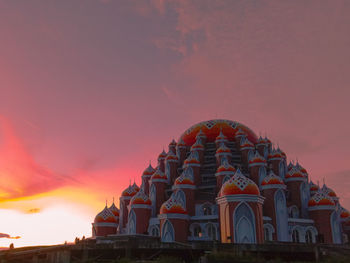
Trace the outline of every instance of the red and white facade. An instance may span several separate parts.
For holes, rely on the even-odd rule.
[[[162,242],[187,242],[216,240],[225,243],[254,243],[277,242],[312,243],[318,242],[339,244],[349,242],[350,228],[350,213],[340,205],[339,198],[334,191],[325,185],[322,188],[310,181],[307,171],[299,163],[287,162],[287,156],[279,147],[275,148],[269,139],[256,136],[252,130],[238,122],[225,120],[211,120],[194,125],[184,132],[177,143],[173,140],[169,143],[168,154],[164,151],[158,156],[156,169],[149,165],[142,174],[140,188],[135,184],[128,186],[123,192],[120,198],[120,211],[113,203],[111,207],[105,207],[96,217],[93,224],[93,237],[116,235],[147,235],[158,236]]]

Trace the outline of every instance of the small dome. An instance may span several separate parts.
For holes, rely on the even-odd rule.
[[[229,174],[235,175],[234,174],[236,171],[236,169],[228,163],[227,159],[226,158],[222,160],[221,164],[218,168],[216,174],[217,175],[226,174],[224,175]]]
[[[150,163],[149,165],[144,171],[142,175],[142,177],[151,177],[155,171],[155,170]]]
[[[164,150],[159,154],[158,159],[159,160],[164,160],[165,159],[167,155],[165,151]]]
[[[321,190],[322,190],[322,192],[326,194],[326,195],[331,197],[333,198],[337,197],[335,192],[330,188],[328,187],[324,184]]]
[[[100,213],[99,212],[95,218],[94,223],[117,223],[117,220],[113,213],[109,210],[107,206],[105,206],[105,207]]]
[[[163,203],[160,209],[160,214],[174,214],[172,213],[179,214],[187,214],[187,213],[186,209],[181,201],[176,194],[177,193],[173,193],[167,201]]]
[[[134,183],[133,185],[129,185],[129,187],[125,189],[122,193],[122,196],[127,197],[131,197],[135,195],[139,190],[139,187]]]
[[[309,208],[310,207],[323,206],[335,206],[335,204],[331,198],[324,193],[320,191],[319,191],[313,195],[310,199],[308,203]]]
[[[176,147],[179,148],[185,148],[186,147],[186,143],[184,142],[182,138],[180,138],[179,142],[178,142]]]
[[[211,120],[202,122],[194,125],[188,129],[183,133],[181,137],[189,147],[191,145],[195,142],[196,137],[203,137],[209,142],[214,142],[217,136],[219,135],[220,131],[226,136],[228,140],[234,140],[239,130],[247,136],[250,141],[256,142],[257,138],[253,131],[244,125],[235,121],[225,120],[220,119]]]
[[[173,139],[169,144],[169,146],[176,146],[177,144],[175,140]]]
[[[151,201],[147,195],[141,190],[135,195],[134,195],[130,201],[130,204],[133,205],[139,204],[142,205],[150,205],[152,204]]]
[[[195,138],[196,139],[206,139],[207,137],[203,131],[204,130],[200,129]],[[182,135],[181,139],[183,137]]]
[[[215,140],[216,142],[221,141],[226,141],[227,139],[227,138],[222,132],[222,130],[220,130],[220,132],[218,136],[217,136]]]
[[[189,169],[186,168],[179,177],[177,177],[174,183],[174,185],[195,185],[193,174],[194,173],[191,173]]]
[[[260,195],[260,192],[258,186],[251,180],[242,174],[239,169],[238,169],[232,178],[223,184],[220,191],[220,196],[235,195],[245,194],[250,195]]]
[[[235,135],[237,137],[242,136],[246,136],[246,133],[240,128],[239,128]]]
[[[226,153],[231,153],[231,151],[226,145],[222,143],[218,149],[216,151],[217,154]]]
[[[169,151],[165,159],[168,160],[178,161],[178,157],[171,151]]]
[[[199,165],[200,163],[200,161],[194,156],[195,155],[191,153],[184,162],[185,165],[194,164],[195,164]]]
[[[298,168],[300,172],[306,176],[308,175],[308,174],[305,168],[303,167],[297,162],[296,167]]]
[[[265,145],[265,141],[260,135],[257,141],[257,145]]]
[[[254,144],[251,142],[246,138],[245,139],[241,141],[240,146],[241,150],[248,149],[252,149],[254,148]]]
[[[114,201],[111,206],[110,205],[109,209],[113,214],[115,217],[119,217],[119,209],[115,206]]]
[[[311,180],[310,183],[310,192],[315,192],[320,190],[318,185],[314,184]]]
[[[305,179],[305,176],[295,167],[293,167],[290,171],[289,170],[285,176],[286,179],[294,178],[298,178]]]
[[[295,167],[293,163],[291,161],[288,165],[287,170],[290,171],[291,170]]]
[[[159,167],[158,167],[154,174],[152,175],[151,180],[156,180],[154,179],[166,180],[168,179],[165,173],[162,172]]]
[[[260,165],[266,165],[267,162],[266,162],[265,158],[261,156],[258,152],[257,150],[254,155],[249,161],[249,166]]]
[[[283,159],[283,157],[281,153],[281,151],[278,147],[278,149],[272,149],[272,150],[268,156],[268,158],[269,160],[274,159]]]
[[[204,149],[204,145],[202,144],[201,139],[197,139],[195,143],[192,145],[191,150],[202,150]]]
[[[274,174],[272,170],[271,170],[269,174],[269,175],[266,176],[263,180],[261,184],[262,186],[269,185],[284,185],[284,183],[281,177],[278,176]]]
[[[342,221],[344,221],[350,219],[350,212],[344,208],[342,206],[340,212],[340,217]]]

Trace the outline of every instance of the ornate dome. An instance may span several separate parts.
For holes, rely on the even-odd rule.
[[[241,150],[248,149],[252,149],[254,148],[254,144],[247,138],[245,138],[241,141],[240,146]]]
[[[281,159],[285,157],[283,156],[281,151],[278,147],[277,149],[272,149],[272,150],[268,156],[268,159],[270,160],[277,159]]]
[[[222,130],[220,130],[220,132],[218,136],[216,137],[215,141],[218,142],[223,142],[227,140],[227,138],[222,132]]]
[[[218,168],[216,174],[217,175],[225,174],[225,175],[227,174],[234,175],[234,174],[236,171],[236,169],[228,163],[227,159],[225,159],[227,158],[223,159],[221,164]]]
[[[273,171],[270,171],[269,175],[266,176],[263,180],[261,184],[262,186],[269,185],[284,185],[284,183],[281,177],[278,176],[273,173]]]
[[[109,209],[113,214],[115,217],[119,217],[119,209],[115,206],[114,201],[111,206],[110,205]]]
[[[149,165],[144,171],[142,175],[142,177],[151,177],[155,171],[155,170],[150,163]]]
[[[194,186],[195,184],[194,180],[193,173],[190,172],[189,168],[185,168],[185,169],[179,177],[175,180],[174,185],[190,185]],[[190,168],[191,170],[193,169],[191,168]]]
[[[340,212],[340,217],[342,221],[345,221],[350,219],[350,212],[344,208],[342,206]]]
[[[177,144],[175,140],[173,139],[169,144],[169,146],[174,146],[174,148]]]
[[[265,158],[261,156],[258,152],[257,150],[254,155],[249,161],[249,166],[262,165],[266,165],[267,162],[266,162]]]
[[[226,145],[222,143],[218,149],[216,151],[217,154],[226,153],[231,153],[231,151]]]
[[[184,162],[184,165],[194,164],[196,165],[200,165],[200,161],[194,156],[195,155],[191,153]]]
[[[95,218],[94,223],[117,223],[117,220],[115,216],[106,205],[105,207],[100,213],[99,212]]]
[[[335,198],[337,197],[335,192],[330,188],[328,187],[324,184],[321,190],[322,190],[323,194],[324,193],[328,196],[333,197],[331,198]]]
[[[167,201],[163,203],[160,209],[160,214],[187,214],[186,208],[184,206],[181,201],[176,194],[177,193],[173,193]]]
[[[151,201],[147,195],[141,190],[135,195],[134,195],[130,201],[130,205],[134,205],[138,204],[143,205],[150,205],[152,204]]]
[[[290,170],[289,170],[285,176],[286,179],[295,178],[300,178],[302,179],[306,177],[295,167],[294,167]]]
[[[310,182],[310,192],[312,193],[316,192],[320,190],[318,185],[314,184],[311,180]]]
[[[204,146],[201,141],[202,140],[198,138],[194,144],[192,145],[191,150],[204,150]]]
[[[310,207],[323,206],[335,206],[335,204],[331,198],[324,193],[320,191],[319,191],[313,195],[310,199],[308,203],[309,208]]]
[[[152,176],[151,179],[152,180],[158,179],[159,181],[159,179],[162,180],[166,180],[168,179],[165,173],[162,172],[159,168],[159,166]]]
[[[247,136],[250,141],[256,142],[257,138],[253,131],[244,125],[240,123],[234,121],[217,119],[216,120],[212,120],[201,122],[192,126],[184,132],[180,138],[184,140],[187,145],[192,145],[195,141],[197,135],[201,130],[209,142],[213,142],[219,134],[221,129],[224,135],[230,140],[234,139],[237,132],[240,128]]]
[[[158,159],[159,160],[164,160],[165,159],[167,155],[165,151],[164,152],[164,148],[163,151],[159,154]]]
[[[178,157],[171,151],[169,151],[165,159],[166,160],[178,161]]]
[[[139,190],[139,188],[136,184],[135,182],[133,185],[129,185],[129,187],[125,189],[122,193],[122,196],[127,197],[131,197],[135,195]]]
[[[235,195],[247,194],[248,195],[260,195],[260,192],[258,186],[251,180],[242,174],[239,169],[238,169],[232,178],[223,184],[220,191],[220,196]]]

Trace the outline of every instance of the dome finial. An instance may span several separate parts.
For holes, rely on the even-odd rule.
[[[107,198],[105,202],[106,208],[108,206],[107,202]]]

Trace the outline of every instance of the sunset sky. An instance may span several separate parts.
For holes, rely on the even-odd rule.
[[[119,195],[134,179],[139,185],[141,174],[150,161],[155,165],[157,156],[173,138],[177,140],[182,132],[197,122],[218,118],[240,121],[259,134],[266,135],[285,151],[289,159],[297,159],[307,169],[313,181],[325,181],[338,195],[343,206],[350,209],[350,117],[350,1],[219,1],[207,0],[189,1],[49,0],[0,0],[0,247],[51,244],[73,241],[76,236],[91,236],[91,223],[98,212],[115,197],[119,207]]]

